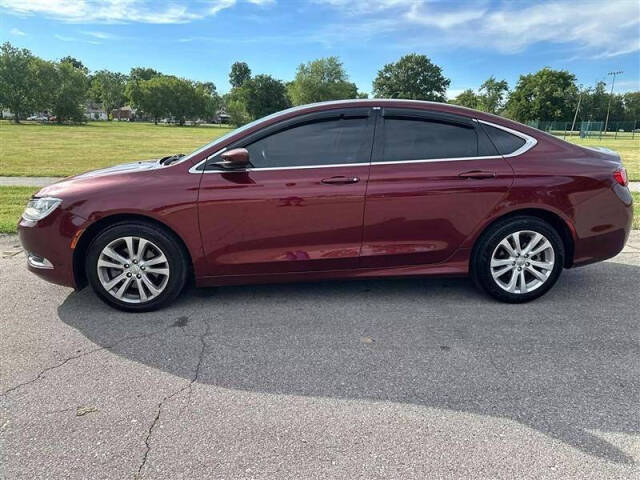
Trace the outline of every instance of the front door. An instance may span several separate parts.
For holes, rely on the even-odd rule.
[[[225,170],[211,165],[220,159],[212,158],[202,178],[199,196],[199,219],[204,251],[208,265],[208,275],[251,275],[353,268],[357,266],[361,244],[365,189],[368,178],[373,139],[374,119],[370,109],[356,108],[311,114],[267,129],[235,143],[228,148],[243,147],[249,151],[251,166],[241,171]]]

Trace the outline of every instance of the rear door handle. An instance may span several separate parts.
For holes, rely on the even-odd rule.
[[[474,171],[461,172],[458,176],[462,178],[477,179],[484,179],[495,178],[496,175],[495,172],[487,171],[474,170]]]
[[[359,178],[357,177],[335,176],[334,177],[330,177],[328,178],[322,179],[322,183],[329,184],[351,184],[359,182]]]

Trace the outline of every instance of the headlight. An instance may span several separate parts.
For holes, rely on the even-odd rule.
[[[37,221],[46,217],[58,207],[62,201],[61,199],[50,197],[45,197],[41,198],[34,198],[29,201],[22,215],[23,218],[29,221]]]

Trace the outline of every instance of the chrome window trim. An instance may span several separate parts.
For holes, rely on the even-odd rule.
[[[523,146],[511,153],[502,155],[503,158],[508,158],[517,156],[522,154],[534,147],[537,143],[536,139],[528,135],[516,130],[497,124],[483,120],[477,120],[478,122],[500,129],[516,136],[526,141]]]
[[[398,164],[427,163],[462,161],[497,159],[504,158],[499,155],[493,156],[461,157],[454,158],[405,160],[401,161],[369,162],[350,163],[340,164],[313,165],[303,166],[275,167],[248,168],[244,169],[212,170],[194,170],[207,159],[190,168],[189,173],[221,174],[235,172],[264,171],[290,170],[309,169],[332,168],[340,167],[389,165]]]
[[[227,150],[227,147],[223,147],[217,151],[212,154],[208,156],[204,159],[191,167],[188,171],[190,173],[198,174],[203,173],[208,173],[207,171],[203,170],[198,170],[199,167],[205,163],[211,158],[221,154],[222,153]]]
[[[531,136],[510,128],[497,124],[483,120],[474,119],[474,121],[479,122],[500,129],[525,140],[524,145],[510,154],[485,156],[444,158],[391,161],[369,162],[338,164],[296,166],[280,167],[269,167],[222,170],[198,170],[207,160],[220,154],[227,150],[227,147],[222,148],[190,168],[189,173],[199,174],[203,173],[208,174],[221,174],[235,172],[262,171],[292,170],[305,169],[334,168],[338,167],[361,166],[371,165],[372,166],[381,165],[423,163],[483,160],[516,157],[528,151],[537,144],[537,140]]]

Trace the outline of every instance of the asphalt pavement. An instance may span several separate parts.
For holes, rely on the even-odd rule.
[[[564,272],[555,288],[543,298],[525,305],[502,305],[477,292],[467,279],[417,279],[322,282],[299,284],[190,289],[175,305],[155,313],[127,314],[107,308],[88,288],[80,292],[46,283],[28,272],[14,236],[0,236],[0,479],[82,479],[301,479],[574,478],[587,479],[638,478],[640,457],[640,232],[634,232],[625,252],[607,262]]]

